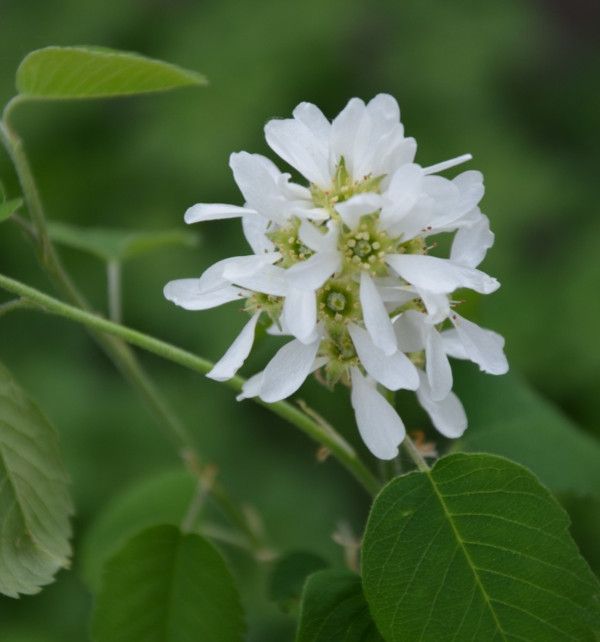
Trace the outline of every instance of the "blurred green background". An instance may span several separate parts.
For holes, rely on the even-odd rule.
[[[472,305],[476,319],[506,336],[510,364],[584,429],[598,436],[600,348],[597,336],[600,307],[598,172],[600,165],[600,6],[591,0],[549,0],[369,2],[256,0],[252,2],[172,0],[74,1],[0,0],[0,104],[12,96],[16,66],[28,51],[47,45],[94,44],[136,51],[206,73],[211,83],[208,88],[129,100],[30,105],[14,119],[24,136],[50,218],[80,225],[152,230],[183,227],[182,212],[194,202],[241,202],[226,162],[231,151],[267,152],[261,126],[272,116],[287,116],[302,99],[317,103],[330,118],[354,95],[367,99],[385,90],[399,99],[407,132],[419,141],[417,161],[426,165],[469,151],[487,179],[483,205],[496,233],[496,244],[483,266],[504,284],[499,292]],[[19,312],[0,320],[0,356],[59,429],[76,504],[74,568],[38,596],[0,602],[0,637],[3,642],[65,642],[86,640],[92,594],[85,579],[90,532],[101,509],[128,486],[178,468],[177,456],[141,402],[81,329],[55,318]],[[334,463],[317,464],[314,444],[252,403],[236,404],[229,390],[175,366],[141,354],[160,387],[180,411],[207,459],[218,463],[221,479],[236,497],[256,508],[275,549],[308,548],[341,565],[342,552],[330,536],[342,519],[359,533],[369,506],[363,491]],[[214,260],[247,252],[237,222],[204,224],[198,249],[172,249],[129,263],[124,279],[124,322],[216,360],[244,323],[234,306],[198,314],[182,311],[165,302],[160,291],[167,280],[198,274]],[[293,621],[265,601],[265,570],[226,550],[242,583],[252,641],[291,640]],[[51,291],[17,228],[5,223],[0,229],[0,271]],[[573,515],[576,538],[598,571],[598,505],[585,499],[562,498]],[[76,251],[63,251],[63,258],[97,308],[105,310],[105,272],[101,263]],[[356,442],[346,392],[331,394],[309,382],[301,394]],[[261,340],[245,372],[255,372],[273,352],[275,340]],[[5,154],[0,156],[0,175],[12,197],[19,191]]]

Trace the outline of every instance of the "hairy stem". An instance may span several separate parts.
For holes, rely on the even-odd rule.
[[[0,274],[0,287],[34,303],[45,311],[80,323],[98,332],[111,335],[178,364],[202,374],[208,373],[213,367],[213,363],[186,350],[81,309],[64,303],[20,282]],[[273,403],[267,403],[255,397],[254,401],[291,423],[321,445],[325,447],[342,463],[370,493],[376,493],[380,486],[379,482],[359,458],[351,446],[336,432],[331,428],[326,428],[291,403],[284,401]],[[236,376],[223,383],[239,393],[245,381],[242,377]]]

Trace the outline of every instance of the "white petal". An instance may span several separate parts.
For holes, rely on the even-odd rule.
[[[416,393],[419,402],[430,417],[433,424],[438,431],[447,438],[458,438],[463,434],[467,427],[467,418],[463,407],[459,399],[454,393],[450,392],[446,398],[440,401],[433,400],[427,379],[424,373],[420,371],[421,385]]]
[[[456,329],[458,337],[464,346],[467,358],[479,365],[482,371],[497,375],[505,374],[508,370],[508,363],[503,351],[504,343],[504,338],[495,332],[480,327],[476,324],[454,313],[450,317]]]
[[[339,214],[347,227],[353,229],[357,227],[360,220],[361,216],[373,213],[382,207],[382,199],[379,194],[371,193],[364,193],[356,195],[345,201],[336,205],[336,210]]]
[[[301,219],[305,219],[320,222],[326,221],[330,219],[330,213],[325,209],[312,206],[311,202],[306,203],[298,203],[291,206],[289,213]]]
[[[244,235],[247,241],[255,254],[269,253],[275,251],[275,247],[272,241],[266,235],[269,223],[265,217],[255,214],[247,214],[242,217],[242,224]]]
[[[368,103],[366,107],[367,118],[363,119],[361,126],[360,147],[355,146],[355,157],[353,161],[353,170],[355,178],[360,178],[367,175],[376,176],[391,175],[397,166],[390,166],[389,161],[394,154],[398,144],[402,142],[404,130],[400,120],[400,112],[397,102],[393,97],[386,94],[379,94]]]
[[[443,177],[437,176],[425,176],[423,183],[423,191],[432,199],[433,205],[431,217],[426,226],[434,231],[454,221],[464,213],[458,207],[460,199],[460,192],[456,185],[451,181]]]
[[[417,293],[408,289],[403,288],[403,287],[383,285],[378,285],[378,291],[383,301],[386,302],[393,303],[394,307],[398,307],[418,297]]]
[[[295,119],[301,122],[309,128],[315,137],[324,141],[328,141],[331,128],[331,124],[323,114],[320,109],[313,104],[306,102],[302,102],[293,110],[293,115]]]
[[[263,216],[282,224],[285,222],[285,214],[287,207],[287,200],[282,192],[290,176],[282,174],[271,160],[259,154],[252,154],[245,152],[231,154],[229,163],[236,182],[246,201],[248,206]]]
[[[433,324],[441,323],[443,321],[450,315],[450,302],[447,294],[442,294],[432,293],[424,289],[419,289],[419,294],[427,310],[427,319],[428,323]]]
[[[335,251],[337,245],[338,231],[337,224],[328,228],[321,226],[318,227],[308,221],[304,220],[300,226],[298,235],[303,244],[316,252]]]
[[[244,291],[226,284],[220,288],[207,293],[202,291],[199,285],[199,279],[182,279],[169,282],[164,289],[164,297],[181,307],[190,310],[203,310],[213,308],[232,301],[242,299],[245,295]]]
[[[455,262],[462,265],[473,268],[477,267],[483,260],[488,249],[491,248],[494,242],[494,235],[490,230],[489,221],[487,217],[482,215],[480,220],[474,225],[467,227],[462,227],[457,231],[452,244],[450,259]]]
[[[432,400],[439,401],[443,399],[451,392],[453,380],[451,368],[445,352],[443,343],[439,332],[431,326],[427,334],[425,350],[426,352],[426,369]]]
[[[459,359],[466,360],[469,358],[462,342],[459,337],[459,336],[455,328],[441,332],[441,336],[444,345],[444,349],[447,355]]]
[[[399,351],[389,356],[374,345],[368,333],[355,324],[349,324],[348,329],[360,360],[369,375],[388,389],[394,391],[402,389],[416,390],[419,385],[419,378],[415,367],[405,354]]]
[[[418,288],[423,288],[433,293],[450,293],[461,287],[469,288],[481,293],[487,294],[496,290],[500,285],[497,280],[478,270],[455,264],[448,260],[426,255],[402,255],[396,254],[385,257],[388,264],[402,277],[408,282]]]
[[[397,102],[395,98],[388,94],[377,94],[367,105],[367,111],[371,117],[372,121],[378,125],[380,121],[382,126],[377,129],[388,130],[394,127],[400,126],[400,110]]]
[[[295,264],[286,270],[286,279],[290,286],[295,288],[314,291],[321,287],[326,280],[339,268],[341,261],[340,253],[336,251],[332,252],[318,252],[306,260]]]
[[[222,264],[222,278],[229,281],[234,281],[239,277],[255,273],[267,265],[271,265],[281,258],[281,254],[277,252],[256,254],[238,257],[232,257],[219,262],[214,266]]]
[[[393,222],[402,218],[408,211],[414,207],[421,193],[423,180],[423,170],[419,165],[410,163],[402,166],[396,171],[392,177],[388,188],[386,192],[386,200],[388,201],[382,211],[381,220],[384,227],[389,227]]]
[[[351,400],[355,413],[358,428],[363,441],[374,456],[384,460],[390,460],[398,455],[398,447],[405,437],[406,432],[402,421],[394,409],[361,374],[358,369],[352,368],[352,385]]]
[[[252,209],[233,205],[223,204],[206,204],[200,203],[188,208],[184,216],[185,222],[189,224],[206,221],[215,220],[237,218],[250,213],[255,213]]]
[[[371,337],[374,344],[382,350],[385,354],[390,355],[396,351],[397,345],[393,325],[375,284],[369,275],[364,270],[361,274],[360,289],[360,299],[365,326]]]
[[[264,371],[264,377],[260,392],[260,396],[265,402],[272,403],[288,397],[297,391],[310,373],[313,365],[321,339],[307,345],[295,339],[282,347],[268,364]]]
[[[243,274],[252,273],[267,264],[272,263],[280,258],[280,254],[276,253],[271,254],[253,255],[226,258],[212,265],[203,272],[199,279],[198,287],[201,292],[205,293],[222,288],[226,285],[231,285],[231,280],[225,275],[226,271],[229,275],[240,273]]]
[[[432,174],[440,172],[458,165],[469,161],[473,158],[471,154],[467,153],[449,160],[441,162],[431,166],[424,168],[424,172],[428,174]]]
[[[399,349],[405,352],[417,352],[425,348],[425,341],[428,330],[426,323],[425,315],[414,310],[410,310],[402,313],[394,322],[394,327],[397,339]]]
[[[288,290],[288,287],[285,278],[285,270],[276,266],[268,264],[245,274],[242,270],[233,270],[230,272],[232,281],[237,285],[252,291],[267,294],[274,296],[285,296]]]
[[[401,126],[396,134],[392,139],[379,161],[373,168],[374,175],[379,175],[386,174],[390,176],[400,167],[405,164],[414,162],[417,146],[415,139],[411,137],[404,139]],[[386,185],[386,179],[383,179],[382,186]]]
[[[277,154],[297,170],[311,182],[323,188],[328,187],[331,179],[329,168],[327,142],[318,138],[313,131],[302,122],[294,119],[286,119],[284,120],[271,120],[265,127],[265,135],[268,144]]]
[[[285,299],[283,309],[283,314],[287,331],[303,343],[311,343],[314,339],[314,333],[317,321],[316,298],[315,292],[310,290],[301,290],[293,288],[288,291]]]
[[[257,312],[251,317],[235,340],[220,360],[215,365],[206,376],[217,381],[224,381],[232,378],[243,364],[248,356],[253,345],[256,325],[261,313]]]
[[[357,98],[352,98],[332,122],[330,145],[331,153],[331,166],[332,170],[336,167],[341,157],[344,157],[347,169],[351,176],[353,175],[354,165],[355,158],[359,158],[360,152],[357,148],[357,137],[364,132],[363,123],[367,118],[366,107],[363,101]],[[356,176],[353,178],[360,178]]]
[[[264,371],[260,371],[245,381],[242,387],[242,391],[236,398],[237,402],[245,399],[254,397],[258,395],[262,386],[264,378]]]
[[[460,201],[459,208],[463,214],[471,210],[478,205],[482,198],[485,190],[483,182],[483,176],[481,172],[474,170],[469,170],[458,175],[452,181],[459,190],[460,194]]]

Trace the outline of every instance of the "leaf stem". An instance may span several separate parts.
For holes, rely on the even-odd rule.
[[[413,441],[409,435],[407,434],[402,442],[402,446],[407,454],[412,460],[420,471],[425,472],[429,472],[430,468]]]
[[[122,291],[121,266],[120,261],[114,259],[106,262],[107,278],[108,308],[108,315],[111,320],[120,323],[122,319]]]
[[[31,219],[29,234],[37,248],[38,260],[58,291],[77,307],[91,313],[91,308],[63,266],[48,233],[44,209],[24,147],[22,140],[11,126],[10,117],[14,109],[27,99],[16,95],[5,107],[0,125],[0,137],[14,165]],[[90,328],[92,337],[99,345],[128,382],[137,389],[169,439],[173,442],[189,471],[196,476],[203,467],[192,436],[170,407],[137,359],[134,353],[124,341]],[[221,506],[224,514],[248,536],[252,534],[243,514],[233,502],[222,500],[228,493],[216,482],[212,494]]]
[[[11,312],[15,310],[31,307],[31,303],[23,298],[19,298],[0,304],[0,317]]]
[[[97,315],[62,302],[20,282],[0,274],[0,287],[16,294],[34,303],[46,311],[80,323],[98,332],[111,335],[159,356],[202,374],[208,373],[214,366],[212,362],[183,349],[125,326],[115,323]],[[312,418],[290,403],[283,401],[269,404],[255,397],[254,402],[267,408],[275,414],[291,423],[321,445],[326,447],[370,493],[374,494],[380,489],[380,484],[372,473],[359,458],[352,447],[336,432],[332,428],[326,429]],[[240,392],[245,381],[242,377],[236,376],[223,383],[235,391]]]

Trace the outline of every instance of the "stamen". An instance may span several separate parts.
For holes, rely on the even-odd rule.
[[[453,167],[469,161],[473,158],[471,154],[465,154],[446,161],[444,161],[436,164],[422,169],[426,175],[440,172]]]

